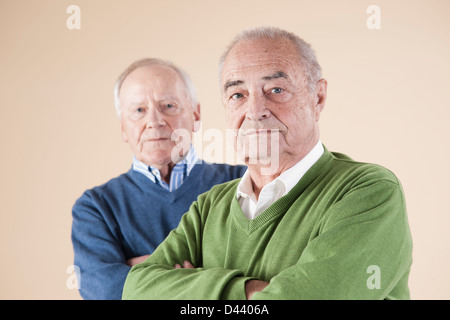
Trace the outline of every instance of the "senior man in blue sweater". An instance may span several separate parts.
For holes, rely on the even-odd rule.
[[[132,266],[145,260],[178,224],[182,216],[199,194],[207,191],[214,185],[241,177],[247,167],[205,163],[199,159],[191,143],[192,133],[198,130],[200,118],[200,105],[197,100],[194,87],[188,75],[180,68],[169,62],[156,59],[143,59],[132,64],[121,74],[116,83],[114,93],[116,109],[120,121],[123,140],[129,144],[133,153],[133,163],[130,170],[102,185],[86,191],[76,202],[73,208],[72,241],[75,255],[74,264],[79,267],[80,293],[84,299],[121,299],[123,286],[127,275]]]

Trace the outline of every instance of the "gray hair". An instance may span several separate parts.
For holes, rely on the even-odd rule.
[[[186,92],[189,98],[193,108],[198,104],[198,101],[195,88],[193,83],[189,75],[182,69],[171,62],[155,58],[145,58],[134,62],[123,71],[116,81],[114,88],[114,101],[117,115],[120,119],[121,113],[120,99],[119,99],[121,87],[123,83],[127,76],[135,70],[141,67],[145,66],[156,65],[160,65],[169,67],[176,71],[182,80],[185,86]]]
[[[221,76],[224,63],[226,58],[230,51],[238,42],[245,41],[253,41],[263,39],[274,39],[285,38],[291,41],[295,46],[298,52],[300,62],[302,65],[310,92],[313,92],[316,87],[317,82],[322,78],[322,74],[321,67],[318,62],[314,51],[310,45],[298,36],[293,33],[275,27],[265,26],[263,27],[259,27],[247,29],[240,32],[231,42],[219,60],[219,79]]]

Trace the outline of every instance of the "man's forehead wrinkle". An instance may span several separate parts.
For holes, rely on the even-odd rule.
[[[290,59],[285,55],[266,55],[262,56],[254,54],[250,54],[243,57],[231,57],[225,64],[222,75],[224,80],[225,81],[242,80],[237,78],[238,74],[245,73],[246,69],[253,67],[257,67],[262,73],[267,73],[260,76],[260,77],[267,76],[271,76],[275,73],[279,71],[283,71],[286,76],[287,74],[286,70],[292,69],[293,66],[297,66],[300,64],[294,59]],[[257,70],[253,70],[253,72]]]
[[[186,99],[188,99],[187,94],[183,88],[177,91],[177,87],[181,85],[179,81],[174,80],[172,85],[166,87],[162,86],[166,81],[161,81],[158,79],[153,82],[149,81],[139,81],[128,87],[121,92],[120,98],[124,105],[136,106],[137,105],[149,105],[152,101],[156,102],[157,101],[161,102],[164,101],[183,101]]]
[[[239,70],[233,70],[233,73],[230,73],[228,80],[227,79],[222,89],[225,91],[229,88],[234,86],[238,86],[247,83],[247,80],[252,81],[251,79],[262,81],[272,81],[278,79],[284,79],[292,84],[297,82],[299,77],[303,77],[301,72],[295,72],[290,68],[291,72],[285,72],[282,70],[274,70],[274,66],[268,65],[266,69],[261,68],[262,70],[256,74],[253,73],[245,75],[239,74]],[[289,71],[289,68],[285,69]]]
[[[279,78],[283,78],[291,82],[296,82],[297,78],[303,73],[299,68],[300,62],[297,55],[292,53],[290,49],[288,52],[279,51],[283,48],[254,46],[247,45],[250,43],[244,43],[241,47],[240,43],[230,51],[224,62],[222,73],[223,92],[235,85],[245,84],[252,79],[256,79],[266,81],[273,80]]]
[[[225,69],[232,68],[237,68],[242,65],[243,66],[250,66],[270,64],[278,63],[283,64],[283,63],[292,64],[298,64],[298,61],[290,55],[278,54],[266,54],[262,55],[258,54],[245,54],[247,55],[236,57],[230,57],[225,63]]]

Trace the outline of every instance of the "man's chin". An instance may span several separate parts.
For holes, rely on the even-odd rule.
[[[253,154],[251,155],[247,154],[240,157],[242,161],[243,160],[246,165],[250,167],[256,167],[260,169],[259,175],[273,175],[279,172],[279,156],[270,157],[263,155],[257,155]]]
[[[168,148],[164,150],[153,150],[146,152],[146,154],[140,156],[138,159],[139,160],[148,166],[159,167],[163,167],[168,165],[173,162],[171,158],[170,148]]]

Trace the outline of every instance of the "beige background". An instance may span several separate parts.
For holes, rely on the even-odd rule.
[[[0,299],[80,299],[77,291],[65,285],[70,276],[66,269],[74,262],[70,237],[72,205],[85,189],[98,185],[129,169],[132,158],[128,146],[121,141],[118,122],[114,112],[112,91],[115,78],[131,61],[148,56],[172,60],[190,73],[196,85],[202,106],[203,130],[197,137],[196,147],[204,147],[210,143],[204,141],[206,129],[216,128],[224,132],[224,111],[221,104],[217,76],[217,61],[226,44],[242,28],[261,25],[275,25],[297,33],[314,46],[329,84],[328,99],[321,121],[321,138],[328,149],[345,153],[358,160],[378,163],[392,170],[403,183],[414,242],[414,260],[410,280],[412,299],[450,299],[450,182],[449,122],[450,110],[449,88],[450,56],[450,0],[419,0],[277,1],[140,1],[72,0],[12,1],[0,0],[0,137],[1,141],[0,192],[1,201],[0,228]],[[66,9],[72,3],[81,7],[81,30],[68,30]],[[376,3],[381,9],[381,30],[368,30],[366,7]],[[204,159],[222,162],[206,152]]]

